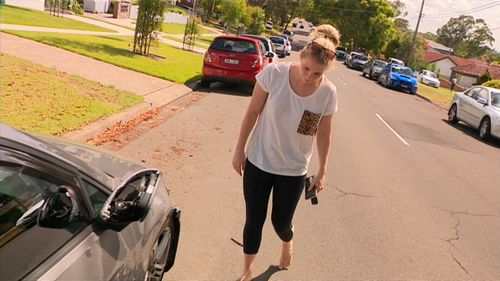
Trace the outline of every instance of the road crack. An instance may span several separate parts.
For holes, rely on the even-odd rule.
[[[470,212],[443,210],[449,213],[451,217],[455,220],[455,225],[451,228],[454,229],[455,233],[454,237],[444,240],[442,240],[446,242],[458,252],[459,252],[458,248],[457,247],[454,243],[455,241],[459,241],[461,239],[460,234],[460,230],[461,222],[459,216],[460,215],[472,216],[479,217],[491,217],[495,215],[485,214],[479,214]],[[449,250],[450,255],[455,262],[466,274],[470,276],[471,275],[466,268],[462,263],[453,253],[452,249],[450,247]]]
[[[361,197],[368,198],[373,198],[374,196],[362,194],[359,193],[349,192],[344,191],[337,187],[334,187],[335,189],[341,193],[343,194],[335,198],[338,199],[344,197],[348,195]]]

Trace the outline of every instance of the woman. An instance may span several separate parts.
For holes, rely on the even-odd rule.
[[[293,215],[305,184],[305,180],[313,149],[314,136],[317,135],[317,145],[320,165],[312,187],[318,192],[324,188],[331,142],[333,115],[338,109],[335,86],[323,74],[333,68],[336,47],[339,43],[339,32],[330,25],[320,25],[311,35],[312,41],[300,51],[300,62],[268,64],[257,76],[252,98],[242,123],[240,134],[233,159],[233,167],[239,175],[243,175],[244,194],[246,207],[246,221],[243,234],[244,254],[244,269],[241,280],[251,280],[254,261],[259,248],[271,190],[273,191],[272,222],[275,230],[283,242],[279,268],[286,269],[292,262]],[[247,146],[248,138],[255,124],[255,129]]]

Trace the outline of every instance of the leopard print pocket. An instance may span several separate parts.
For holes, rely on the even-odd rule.
[[[297,132],[304,135],[312,136],[316,135],[316,134],[321,116],[321,114],[316,114],[311,112],[307,110],[305,110],[302,117],[298,127]]]

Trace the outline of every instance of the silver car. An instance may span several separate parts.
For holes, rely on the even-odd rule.
[[[163,175],[159,170],[148,168],[82,145],[68,143],[58,139],[36,137],[0,123],[0,280],[161,280],[164,273],[174,265],[180,229],[180,212],[170,198]]]
[[[474,86],[463,92],[457,92],[454,96],[448,114],[448,120],[452,123],[457,123],[458,121],[462,121],[478,129],[479,129],[479,137],[482,139],[487,139],[491,136],[498,138],[500,138],[500,90],[482,86]]]

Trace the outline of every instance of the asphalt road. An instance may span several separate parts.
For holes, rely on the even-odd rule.
[[[301,200],[295,218],[295,246],[294,263],[288,271],[277,271],[275,265],[279,262],[280,243],[269,220],[265,224],[263,239],[255,270],[256,280],[500,280],[500,141],[485,143],[476,138],[477,133],[464,125],[453,126],[447,123],[445,111],[415,96],[386,89],[339,64],[328,76],[337,85],[341,110],[336,114],[334,124],[333,151],[325,190],[319,194],[319,205],[313,206]],[[231,238],[241,241],[244,218],[244,204],[241,179],[231,168],[232,152],[237,139],[240,123],[249,101],[248,90],[234,85],[215,84],[210,91],[195,93],[167,107],[155,120],[149,121],[128,138],[132,139],[118,153],[164,170],[173,198],[183,211],[181,237],[176,264],[164,280],[236,280],[242,267],[242,250]],[[318,162],[315,155],[310,171],[315,174]],[[297,59],[297,53],[293,52],[291,59]]]

